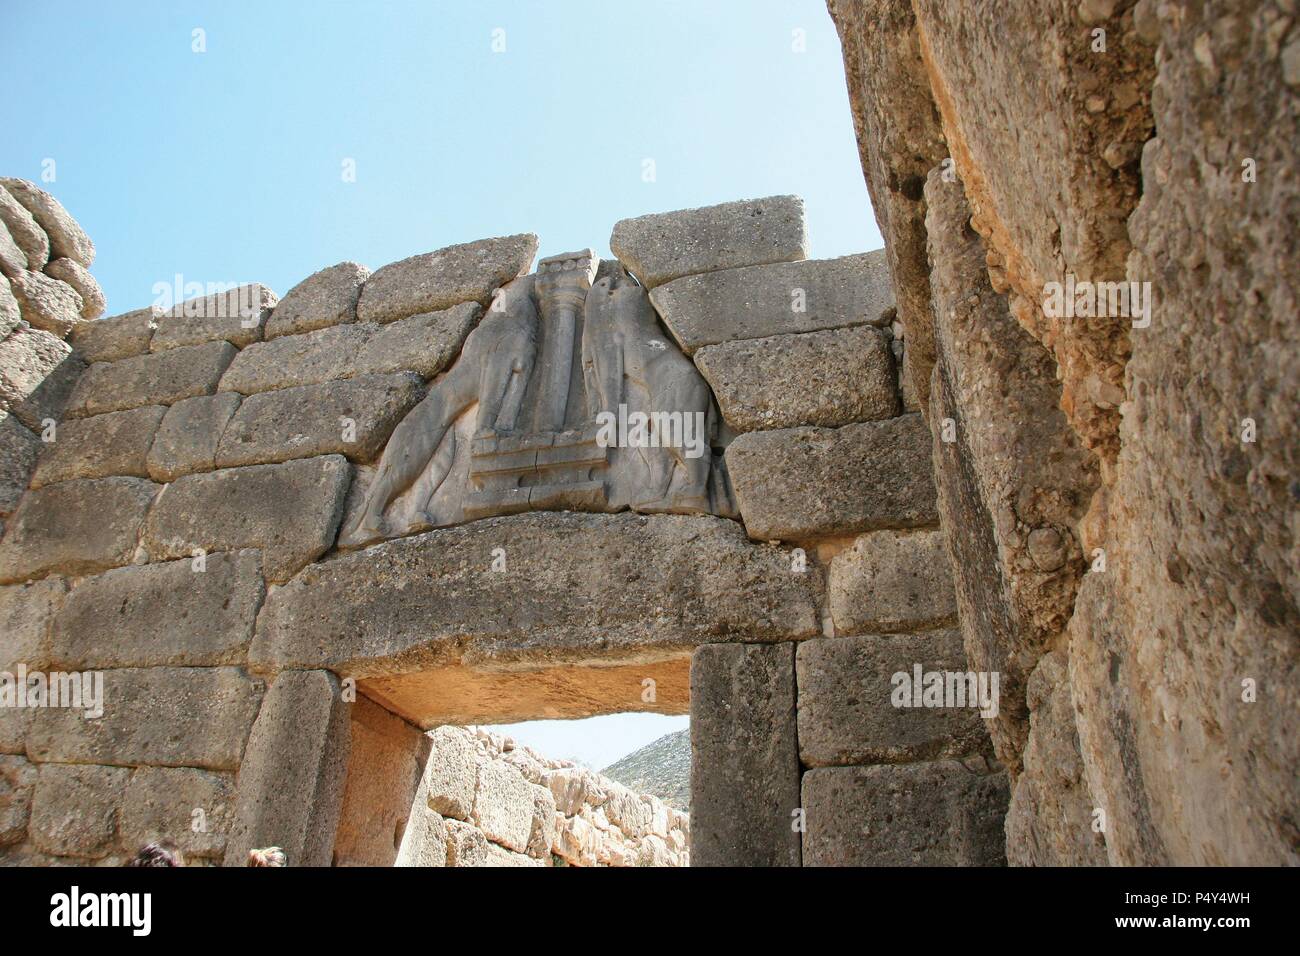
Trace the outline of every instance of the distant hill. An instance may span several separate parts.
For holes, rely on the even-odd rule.
[[[689,812],[690,796],[690,766],[691,760],[690,729],[686,728],[666,735],[627,755],[600,771],[600,773],[638,792],[651,795],[678,809]]]

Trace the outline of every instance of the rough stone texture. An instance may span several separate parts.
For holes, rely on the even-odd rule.
[[[62,708],[40,708],[32,722],[27,743],[28,757],[44,762],[90,763],[131,766],[142,765],[234,770],[238,766],[246,738],[262,696],[262,685],[236,668],[179,668],[153,667],[103,671],[104,716],[87,720],[81,710]]]
[[[264,329],[264,337],[268,340],[284,335],[297,334],[340,324],[355,322],[358,300],[364,283],[371,273],[367,267],[351,261],[345,261],[316,272],[292,288],[276,305]]]
[[[22,841],[26,838],[33,796],[38,777],[38,767],[20,756],[0,756],[0,847],[9,846]]]
[[[481,867],[489,865],[489,843],[482,831],[470,824],[458,820],[450,819],[446,821],[447,867]]]
[[[68,421],[56,427],[53,441],[43,443],[43,452],[30,481],[33,488],[73,479],[90,479],[114,476],[148,477],[146,459],[156,431],[167,410],[161,406],[144,407]]]
[[[466,736],[456,732],[455,728],[436,728],[429,736],[432,748],[425,772],[425,783],[429,808],[446,817],[467,821],[471,818],[478,777],[478,756],[472,741]]]
[[[215,462],[218,468],[279,462],[339,453],[354,461],[366,462],[377,458],[394,428],[423,395],[423,381],[413,372],[389,375],[360,376],[354,379],[286,389],[252,395],[244,400],[225,428],[217,448]]]
[[[277,301],[276,293],[261,285],[255,283],[180,303],[158,317],[158,326],[150,341],[150,350],[155,352],[223,340],[239,348],[261,339],[263,326]]]
[[[724,419],[734,432],[784,428],[804,425],[830,427],[896,416],[899,410],[894,360],[884,335],[875,329],[862,327],[752,339],[704,347],[694,355],[697,365],[711,386]]]
[[[22,322],[20,306],[12,291],[9,280],[5,276],[0,276],[0,340],[8,336]]]
[[[803,775],[802,793],[807,829],[803,839],[803,862],[809,866],[988,866],[1005,864],[1003,823],[1008,797],[1006,774],[972,771],[954,759],[916,764],[812,769]]]
[[[654,289],[650,298],[671,333],[688,355],[705,346],[732,341],[863,325],[885,326],[892,317],[895,303],[883,250],[829,260],[812,260],[729,269],[677,279]]]
[[[281,583],[332,546],[342,511],[352,468],[344,458],[334,455],[273,465],[260,465],[181,477],[169,485],[151,512],[144,530],[143,543],[154,560],[189,556],[195,547],[211,551],[256,548],[263,550],[263,567],[266,580]]]
[[[0,343],[0,410],[9,410],[24,426],[39,434],[47,419],[58,420],[85,366],[81,360],[73,355],[70,347],[54,335],[36,329],[18,328]]]
[[[128,476],[90,480],[67,481],[27,493],[7,524],[5,537],[0,544],[0,582],[14,582],[56,571],[73,574],[93,573],[129,563],[135,551],[139,530],[158,487],[150,482]]]
[[[49,661],[49,630],[51,621],[62,606],[67,592],[67,584],[62,578],[53,577],[26,584],[0,587],[0,631],[5,637],[0,649],[0,670],[12,672],[17,663],[23,662],[33,669],[44,669]]]
[[[352,323],[298,335],[284,336],[270,342],[255,343],[241,351],[223,377],[220,386],[221,390],[238,392],[245,395],[348,378],[354,373],[354,361],[357,354],[373,334],[376,325]]]
[[[81,377],[67,403],[66,417],[81,417],[154,404],[169,405],[186,398],[214,393],[224,371],[236,354],[236,349],[228,343],[219,341],[182,348],[170,348],[164,352],[130,357],[113,362],[92,364]]]
[[[243,399],[236,393],[224,392],[181,400],[167,409],[149,450],[146,463],[149,475],[157,481],[170,482],[186,474],[213,470],[216,466],[217,449],[222,435]]]
[[[796,196],[776,196],[622,220],[615,224],[610,239],[610,250],[645,287],[652,288],[686,275],[745,266],[806,259],[807,237],[802,199]]]
[[[799,763],[796,723],[793,643],[769,645],[704,645],[694,652],[691,671],[691,722],[692,764],[691,816],[694,839],[691,864],[695,866],[800,866],[800,835],[794,831],[794,812],[799,806]]]
[[[429,380],[447,367],[456,356],[468,333],[474,328],[483,312],[477,302],[467,302],[446,310],[423,313],[377,328],[359,349],[353,360],[354,374],[377,374],[407,370],[414,371]]]
[[[446,867],[448,862],[447,822],[436,813],[424,807],[411,807],[411,815],[394,865],[401,867]]]
[[[492,291],[528,271],[538,248],[538,236],[531,234],[520,234],[450,246],[437,251],[411,257],[380,268],[365,282],[357,308],[358,320],[364,322],[388,322],[421,313],[443,310],[464,302],[474,301],[486,307]]]
[[[534,801],[533,788],[518,770],[502,761],[484,762],[479,768],[478,784],[471,820],[493,842],[520,853],[527,849],[532,830]]]
[[[121,804],[132,772],[128,768],[47,764],[41,767],[31,807],[30,832],[32,841],[39,850],[58,856],[73,856],[95,859],[104,857],[115,848]]]
[[[894,763],[992,753],[977,701],[969,697],[964,707],[895,707],[893,675],[903,673],[911,680],[917,663],[923,671],[967,672],[967,666],[958,630],[944,630],[912,635],[871,635],[818,639],[800,643],[797,650],[798,736],[801,761],[806,766]],[[913,685],[914,701],[922,691]]]
[[[120,821],[121,841],[124,851],[131,852],[151,842],[166,838],[174,842],[187,859],[219,861],[223,857],[232,821],[236,779],[231,773],[217,773],[191,768],[145,768],[137,770],[132,774],[121,803]]]
[[[607,666],[620,661],[647,661],[709,641],[794,639],[819,633],[816,607],[820,584],[815,570],[796,575],[785,552],[750,544],[732,521],[701,517],[538,513],[486,520],[393,541],[310,567],[267,599],[250,659],[266,666],[326,666],[357,676],[419,670],[459,657],[465,664],[560,664],[598,659]],[[506,571],[491,571],[496,548],[506,548]],[[338,594],[355,596],[340,606]]]
[[[75,668],[109,668],[155,666],[215,666],[241,663],[253,634],[253,625],[264,594],[258,552],[252,551],[207,555],[199,571],[191,559],[145,566],[121,568],[82,581],[66,602],[52,629],[50,657],[54,665]]]
[[[8,412],[0,410],[0,518],[13,511],[27,486],[41,448],[40,439]]]
[[[911,414],[884,421],[847,425],[837,429],[801,428],[746,433],[728,445],[726,460],[739,509],[750,537],[757,540],[794,539],[893,528],[919,527],[938,523],[930,464],[929,435],[920,415]]]
[[[39,272],[22,272],[9,278],[10,288],[20,307],[22,318],[35,328],[65,339],[82,320],[83,299],[71,285]]]
[[[329,866],[343,799],[350,746],[349,707],[343,702],[338,679],[325,671],[287,671],[280,674],[267,692],[248,739],[248,747],[239,771],[234,822],[227,845],[225,866],[245,866],[249,849],[277,845],[284,850],[289,866]]]
[[[150,341],[157,324],[158,310],[152,306],[118,315],[78,324],[69,339],[77,354],[86,362],[111,362],[149,352]]]
[[[943,531],[934,530],[900,532],[887,530],[859,536],[851,546],[831,559],[828,579],[828,606],[836,634],[907,631],[956,624],[957,609]]]
[[[0,215],[0,273],[7,277],[15,275],[28,269],[28,262],[26,253],[16,243]]]
[[[94,244],[74,219],[52,195],[28,181],[10,177],[2,177],[0,183],[9,194],[26,208],[42,231],[48,236],[50,259],[68,258],[87,268],[93,263],[95,255]],[[31,268],[40,268],[34,264]]]
[[[24,253],[27,261],[25,268],[34,271],[42,269],[49,259],[49,238],[30,213],[19,201],[4,188],[0,188],[0,218],[15,243]]]
[[[106,299],[101,288],[85,267],[74,260],[66,258],[54,260],[47,264],[44,271],[46,275],[69,286],[81,300],[80,317],[85,320],[94,320],[103,315],[106,305]]]

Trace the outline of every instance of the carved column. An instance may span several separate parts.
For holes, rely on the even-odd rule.
[[[564,426],[572,370],[576,319],[594,279],[600,260],[591,248],[583,251],[548,257],[537,264],[535,288],[543,320],[541,351],[535,373],[539,380],[533,425],[534,431],[560,431]]]

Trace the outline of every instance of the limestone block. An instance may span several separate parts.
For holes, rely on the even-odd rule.
[[[724,420],[736,433],[807,425],[829,427],[893,417],[900,411],[893,358],[884,335],[876,329],[861,327],[733,341],[701,348],[695,355],[697,365],[711,385]]]
[[[67,337],[82,320],[83,299],[71,285],[39,272],[21,272],[9,278],[10,288],[20,307],[22,317],[33,328],[48,332],[62,339]]]
[[[580,866],[596,866],[596,851],[598,840],[598,831],[583,817],[566,817],[557,811],[555,840],[551,851],[571,865]]]
[[[1003,824],[1008,798],[1006,774],[973,772],[955,759],[914,764],[855,767],[814,768],[803,775],[802,790],[807,829],[803,838],[803,861],[807,866],[993,866],[1005,864]],[[700,840],[701,824],[695,820],[695,840]]]
[[[791,539],[852,533],[887,528],[909,528],[938,524],[931,467],[929,433],[919,413],[882,421],[847,425],[837,429],[801,428],[746,433],[728,445],[726,459],[737,503],[751,539]]]
[[[600,777],[587,769],[579,767],[563,767],[548,771],[543,774],[543,783],[551,792],[555,800],[557,810],[567,816],[575,816],[588,806],[596,807],[602,805],[609,797],[609,791]]]
[[[28,270],[27,254],[18,246],[0,214],[0,273],[7,277]]]
[[[302,333],[340,324],[355,322],[357,305],[362,286],[371,273],[367,267],[351,261],[344,261],[316,272],[292,288],[275,306],[264,330],[264,339],[269,340],[282,336]]]
[[[412,807],[411,815],[395,865],[401,867],[448,867],[448,842],[446,821],[439,815],[426,807]]]
[[[10,519],[5,537],[0,544],[0,583],[22,580],[55,571],[73,574],[93,573],[129,563],[135,551],[139,531],[158,487],[151,482],[126,476],[91,480],[81,479],[60,483],[27,493]]]
[[[43,444],[43,451],[30,482],[33,488],[74,479],[91,479],[115,476],[149,477],[146,459],[156,432],[167,410],[160,405],[143,407],[67,421],[57,426],[53,433],[54,440]]]
[[[796,196],[775,196],[621,220],[615,224],[609,243],[613,253],[643,285],[650,289],[682,276],[744,266],[806,259],[807,236],[802,199]]]
[[[103,671],[103,716],[87,720],[81,708],[41,708],[33,719],[26,747],[30,758],[44,762],[100,763],[121,765],[186,766],[217,770],[235,770],[264,690],[261,683],[237,668],[148,668]]]
[[[221,437],[242,401],[242,396],[231,391],[181,400],[168,408],[149,450],[146,463],[149,475],[157,481],[169,482],[186,474],[215,470],[217,450]]]
[[[267,693],[250,735],[238,779],[234,824],[227,843],[225,866],[244,866],[250,849],[274,845],[283,848],[290,866],[329,866],[343,799],[350,745],[349,715],[337,678],[323,671],[285,671],[278,676]]]
[[[411,370],[429,380],[447,367],[456,356],[470,331],[477,325],[483,309],[475,302],[467,302],[442,311],[422,313],[378,327],[357,352],[353,362],[356,374],[375,374]]]
[[[208,554],[198,571],[192,559],[150,565],[120,568],[83,580],[69,597],[51,629],[51,661],[58,666],[95,669],[168,665],[193,667],[242,664],[264,592],[258,551]]]
[[[118,315],[78,324],[70,337],[70,341],[77,354],[86,362],[110,362],[147,353],[149,349],[149,343],[156,327],[159,310],[153,306]]]
[[[186,398],[214,393],[222,375],[236,353],[236,349],[224,340],[181,348],[170,348],[163,352],[130,357],[113,362],[92,364],[82,376],[69,401],[65,414],[69,417],[81,417],[147,405],[169,405]]]
[[[42,269],[49,259],[50,249],[48,236],[25,206],[6,189],[0,187],[0,218],[16,245],[24,252],[27,262],[25,268],[34,271]]]
[[[19,756],[0,756],[0,847],[7,846],[23,841],[27,836],[32,801],[38,778],[38,767]]]
[[[154,352],[218,341],[225,341],[240,348],[261,339],[263,326],[277,301],[276,293],[259,284],[255,283],[179,303],[158,317],[158,326],[150,342],[150,349]]]
[[[830,613],[837,634],[906,631],[956,624],[957,608],[943,531],[937,530],[894,531],[885,530],[859,536],[849,548],[835,555],[831,560],[828,583]]]
[[[347,378],[355,373],[354,359],[377,328],[372,324],[346,324],[297,335],[282,336],[270,342],[254,343],[240,352],[222,378],[220,390],[250,394]]]
[[[377,270],[365,283],[357,307],[358,320],[362,322],[388,322],[421,313],[443,310],[463,302],[474,301],[486,306],[493,290],[528,272],[538,247],[538,237],[532,234],[521,234],[455,245],[405,259]]]
[[[151,842],[166,838],[174,842],[187,859],[221,859],[225,852],[227,837],[232,825],[235,793],[235,776],[231,773],[217,773],[191,768],[160,768],[142,767],[134,771],[127,785],[121,808],[121,842],[125,851],[131,852]]]
[[[46,764],[41,766],[31,806],[30,836],[37,848],[52,855],[101,858],[117,847],[118,839],[118,819],[122,802],[131,773],[131,769],[119,767]]]
[[[5,276],[0,276],[0,341],[8,336],[22,322],[21,309],[18,302],[13,293],[9,280]],[[0,224],[0,231],[4,226]]]
[[[533,798],[532,820],[527,849],[528,855],[549,863],[552,845],[555,839],[555,830],[556,802],[551,790],[546,786],[531,785]]]
[[[655,829],[655,807],[651,802],[643,799],[641,794],[634,793],[624,787],[614,786],[607,801],[602,805],[608,819],[624,833],[633,838],[640,838]],[[664,816],[662,829],[666,830],[666,816]]]
[[[477,786],[471,820],[491,841],[521,853],[527,849],[532,829],[534,804],[533,787],[515,768],[499,760],[487,760],[479,764]]]
[[[29,212],[35,221],[48,237],[50,259],[68,258],[88,268],[96,257],[94,244],[74,219],[52,195],[28,181],[11,177],[2,177],[0,185]]]
[[[481,830],[471,824],[448,818],[446,822],[447,867],[479,867],[488,865],[489,842]]]
[[[59,258],[48,263],[44,270],[46,275],[67,285],[80,297],[82,303],[80,317],[85,320],[94,320],[103,315],[106,305],[106,297],[97,282],[84,266],[74,260],[66,258]]]
[[[478,776],[478,764],[477,749],[468,735],[459,728],[441,726],[430,733],[431,751],[425,770],[425,780],[428,807],[442,816],[467,821],[471,819]]]
[[[51,577],[30,583],[0,587],[0,635],[4,635],[0,647],[0,671],[12,671],[17,663],[26,663],[31,669],[43,669],[49,662],[49,640],[50,624],[63,605],[69,587],[62,578]]]
[[[770,644],[703,645],[695,650],[691,670],[691,816],[694,833],[692,864],[696,866],[800,866],[799,834],[792,829],[792,815],[799,806],[799,760],[796,730],[794,643]]]
[[[18,421],[16,417],[8,412],[0,410],[0,517],[13,511],[27,486],[41,448],[41,442],[35,434]]]
[[[169,485],[150,514],[144,530],[144,545],[154,560],[189,556],[195,547],[211,551],[253,548],[262,549],[264,574],[268,581],[281,582],[326,551],[333,543],[350,479],[351,466],[339,455],[278,464],[249,466],[181,477]]]
[[[18,328],[0,343],[0,408],[5,408],[30,430],[39,433],[47,419],[58,420],[85,366],[66,343],[50,333],[31,328]]]
[[[225,428],[217,448],[216,465],[221,468],[255,464],[268,464],[337,453],[364,463],[378,457],[393,429],[424,394],[421,377],[410,372],[390,375],[369,375],[347,380],[284,389],[252,395],[244,400]]]
[[[466,662],[576,662],[682,651],[704,641],[794,639],[820,633],[817,572],[791,573],[789,556],[780,550],[750,544],[734,521],[711,517],[535,513],[491,519],[392,541],[313,566],[268,597],[249,658],[264,664],[313,661],[363,678],[389,672],[394,659],[435,661],[438,654],[473,639],[464,650]],[[496,548],[507,549],[506,571],[490,571]],[[418,590],[408,586],[413,579],[427,582]],[[352,596],[344,605],[337,601],[339,593]]]

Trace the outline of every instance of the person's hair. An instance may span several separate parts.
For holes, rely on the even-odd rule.
[[[275,846],[266,848],[250,850],[247,865],[251,867],[285,867],[287,864],[285,852],[280,848]]]
[[[175,843],[166,839],[145,844],[125,866],[130,867],[180,867],[185,865],[183,855]]]

